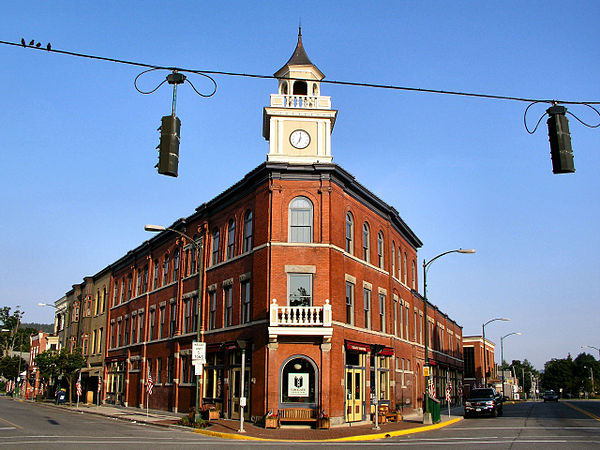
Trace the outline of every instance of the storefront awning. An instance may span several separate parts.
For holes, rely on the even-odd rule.
[[[346,349],[348,350],[361,352],[366,353],[370,352],[370,345],[351,341],[345,341]]]

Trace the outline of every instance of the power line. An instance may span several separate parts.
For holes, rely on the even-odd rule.
[[[573,101],[553,99],[539,99],[468,92],[432,89],[370,83],[335,80],[320,80],[321,83],[359,87],[365,87],[416,92],[450,95],[489,99],[498,100],[516,101],[532,103],[553,103],[580,105],[595,105],[600,104],[600,101]],[[50,48],[50,43],[46,48],[30,45],[28,46],[22,43],[17,43],[0,40],[0,44],[21,47],[48,52],[109,62],[153,69],[193,73],[241,77],[263,79],[277,79],[277,77],[270,75],[254,74],[239,72],[191,69],[179,67],[158,65],[87,54]],[[297,79],[303,81],[311,81],[306,79]]]

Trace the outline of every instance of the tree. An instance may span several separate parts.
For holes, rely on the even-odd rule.
[[[26,371],[28,366],[27,362],[23,359],[17,355],[15,356],[6,356],[0,359],[0,375],[13,380],[17,378],[19,373],[19,365],[21,372]]]
[[[22,316],[23,317],[24,313],[18,305],[13,313],[11,313],[11,307],[5,306],[0,308],[0,319],[1,329],[6,331],[0,333],[0,344],[2,351],[2,356],[10,356],[11,352],[15,346],[15,342],[22,342],[23,340],[21,335],[21,339],[17,340],[19,333],[19,327]]]
[[[595,377],[599,375],[600,365],[593,355],[586,353],[582,353],[577,356],[573,362],[574,384],[579,390],[593,394],[595,390],[592,384],[592,371]]]
[[[508,369],[513,370],[515,375],[519,381],[519,384],[522,388],[524,393],[530,392],[532,386],[531,379],[531,374],[535,377],[539,377],[539,370],[538,372],[526,358],[522,362],[519,360],[513,360]]]
[[[56,352],[47,350],[38,355],[35,360],[35,363],[37,367],[41,383],[46,383],[50,381],[50,379],[59,375],[58,358]],[[44,394],[47,398],[47,389],[44,389]]]
[[[69,405],[72,406],[72,394],[75,376],[78,375],[79,371],[86,365],[86,360],[82,353],[82,349],[78,347],[72,353],[67,350],[67,348],[62,348],[57,357],[57,365],[59,372],[67,381],[69,388]]]
[[[563,394],[577,395],[576,394],[578,390],[574,382],[574,375],[573,371],[574,367],[573,360],[569,354],[568,357],[564,359],[553,359],[545,363],[544,373],[542,375],[542,384],[545,389],[551,389],[558,393],[562,390]]]

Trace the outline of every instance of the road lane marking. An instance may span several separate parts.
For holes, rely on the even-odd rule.
[[[11,426],[15,427],[21,430],[23,430],[23,427],[22,427],[7,420],[1,417],[0,416],[0,421],[2,421],[6,423]]]
[[[568,402],[563,402],[563,403],[571,408],[588,416],[596,420],[596,421],[600,421],[600,417],[599,417],[595,415]]]

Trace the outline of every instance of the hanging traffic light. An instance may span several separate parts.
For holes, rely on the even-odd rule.
[[[547,121],[551,153],[551,157],[554,174],[571,173],[575,172],[573,155],[568,120],[566,116],[567,108],[556,104],[546,110],[549,117]]]
[[[177,177],[178,175],[179,149],[181,120],[173,114],[168,116],[163,116],[161,120],[161,125],[159,129],[161,133],[159,147],[159,161],[157,166],[159,174]]]

